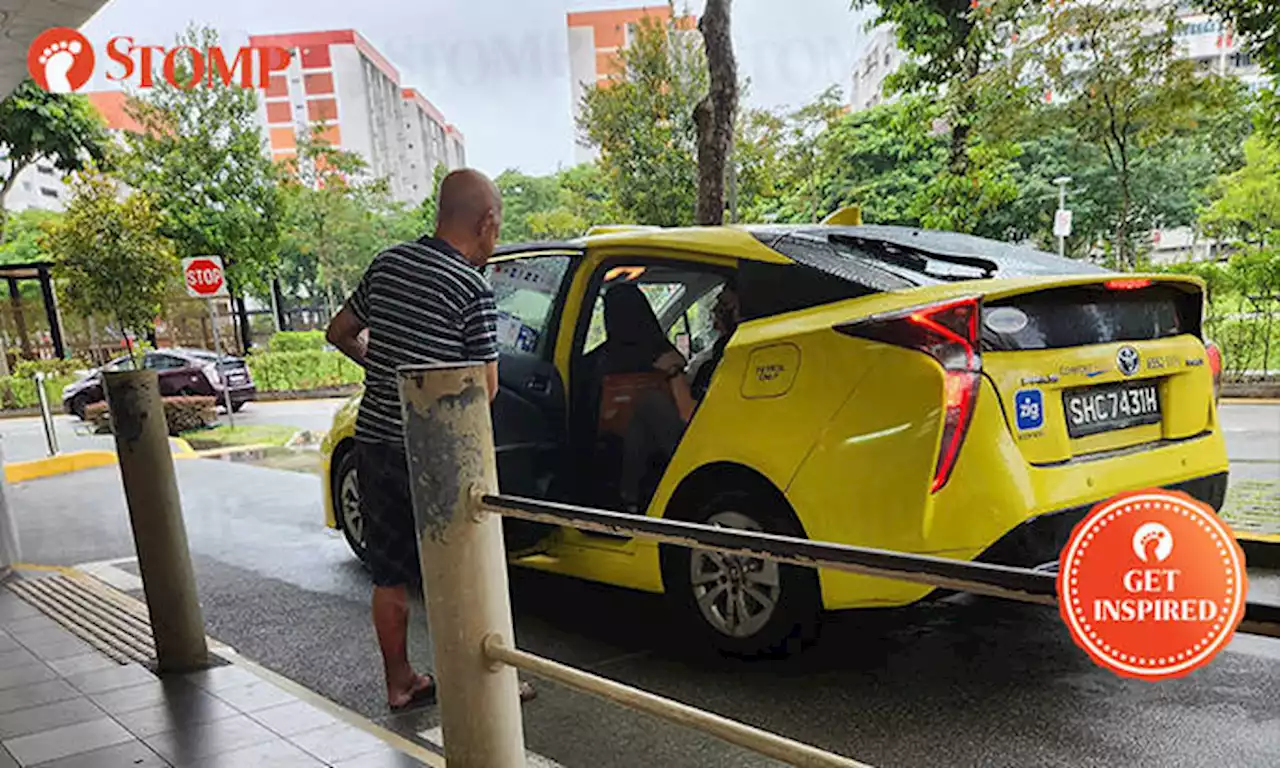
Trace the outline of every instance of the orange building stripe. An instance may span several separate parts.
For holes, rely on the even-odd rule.
[[[270,142],[273,153],[276,151],[296,148],[296,137],[293,128],[289,127],[269,128]]]

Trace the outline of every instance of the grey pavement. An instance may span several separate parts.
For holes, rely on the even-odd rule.
[[[816,647],[793,659],[747,663],[718,658],[678,629],[657,597],[513,568],[512,589],[518,642],[528,650],[884,767],[932,764],[1011,766],[1276,766],[1280,759],[1280,640],[1242,636],[1212,664],[1182,680],[1154,684],[1124,680],[1094,666],[1072,643],[1054,610],[963,596],[892,610],[850,612],[829,616]],[[188,461],[176,464],[208,632],[246,656],[404,734],[436,727],[435,707],[393,717],[385,711],[376,646],[368,619],[369,579],[338,534],[323,529],[318,477],[226,462]],[[774,764],[706,737],[543,682],[539,698],[524,708],[529,748],[571,767],[758,766]],[[14,485],[10,491],[26,561],[60,564],[127,558],[133,554],[118,473],[107,468]],[[1270,427],[1280,408],[1227,405],[1222,414],[1233,459],[1243,454],[1244,466],[1267,466],[1267,441],[1280,438]],[[415,604],[410,641],[415,664],[430,663],[425,617]],[[1251,571],[1251,599],[1280,600],[1277,572]],[[118,568],[136,574],[136,565],[123,561]]]
[[[107,768],[175,766],[247,768],[253,766],[292,768],[355,768],[397,768],[423,765],[366,732],[338,720],[321,709],[239,667],[225,665],[190,674],[159,677],[143,666],[118,664],[74,636],[9,590],[0,586],[0,766],[55,768]]]

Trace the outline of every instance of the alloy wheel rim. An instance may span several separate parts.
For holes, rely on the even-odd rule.
[[[344,527],[353,540],[364,546],[363,516],[360,510],[360,497],[356,472],[353,468],[343,476],[339,494],[340,504]]]
[[[694,599],[705,620],[719,632],[731,637],[749,637],[760,631],[772,617],[777,608],[781,590],[779,565],[772,561],[694,549],[690,555],[690,576]],[[762,526],[749,516],[734,511],[723,511],[706,520],[708,524],[753,531],[763,531]]]

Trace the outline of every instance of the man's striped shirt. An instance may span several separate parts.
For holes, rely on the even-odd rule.
[[[370,331],[365,364],[365,387],[356,425],[357,442],[382,443],[403,447],[402,417],[396,371],[399,366],[435,362],[490,361],[498,359],[496,326],[497,316],[492,289],[482,275],[451,245],[436,238],[425,238],[401,244],[379,253],[346,304]]]

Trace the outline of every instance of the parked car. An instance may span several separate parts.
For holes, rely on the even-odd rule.
[[[637,284],[673,344],[694,353],[712,340],[709,308],[728,280],[736,285],[742,317],[672,458],[656,470],[643,514],[940,557],[1052,569],[1071,530],[1091,506],[1122,491],[1154,487],[1182,490],[1218,509],[1224,500],[1229,464],[1214,398],[1219,359],[1203,338],[1204,283],[1189,276],[1120,274],[1036,250],[962,234],[883,226],[794,225],[610,231],[570,242],[505,248],[486,267],[500,315],[500,390],[492,406],[500,486],[503,493],[607,508],[618,479],[618,409],[596,407],[609,385],[591,377],[583,358],[605,339],[602,293],[624,283]],[[819,571],[622,537],[507,520],[509,556],[516,565],[666,595],[694,630],[725,651],[747,655],[790,647],[812,629],[821,610],[907,605],[932,593],[927,586],[824,569]],[[364,531],[353,452],[355,399],[339,410],[324,444],[327,519],[363,557]]]
[[[245,361],[241,358],[227,355],[220,356],[211,351],[179,348],[170,348],[146,352],[142,362],[143,367],[157,371],[162,396],[215,396],[220,407],[224,404],[224,392],[229,388],[232,411],[237,412],[256,396],[256,389]],[[129,357],[124,356],[88,373],[85,377],[64,388],[62,398],[65,411],[83,419],[88,405],[105,399],[101,371],[127,368],[131,365]]]

